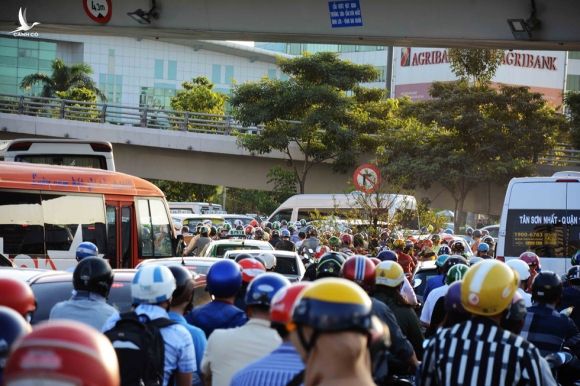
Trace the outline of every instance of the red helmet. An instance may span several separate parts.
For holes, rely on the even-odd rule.
[[[324,245],[317,247],[316,251],[314,255],[314,256],[316,259],[320,259],[323,255],[329,252],[330,252],[330,248],[328,246]]]
[[[13,351],[7,362],[4,372],[4,380],[7,384],[32,385],[41,380],[55,381],[54,384],[92,386],[118,386],[120,382],[119,368],[116,353],[110,341],[103,335],[90,327],[78,322],[61,320],[44,322],[37,326],[34,331],[26,336],[13,347]]]
[[[292,313],[296,300],[305,288],[312,284],[312,282],[298,282],[292,284],[289,286],[278,291],[272,298],[270,306],[270,318],[271,322],[286,325],[292,321]]]
[[[352,235],[345,233],[346,234],[342,234],[340,238],[341,238],[341,241],[343,244],[350,245],[352,244]]]
[[[252,219],[249,223],[249,225],[255,228],[259,226],[259,224],[257,220],[256,219]]]
[[[21,280],[10,278],[0,278],[0,298],[0,305],[2,305],[13,309],[26,318],[27,315],[35,311],[36,307],[36,302],[34,294],[30,286]]]
[[[248,235],[253,235],[254,233],[254,227],[251,225],[247,225],[244,230],[245,230],[245,234]]]
[[[432,249],[433,248],[433,244],[432,240],[427,239],[423,241],[423,247],[426,248]]]
[[[527,251],[522,253],[519,257],[523,261],[530,266],[537,266],[537,268],[541,268],[539,258],[536,253],[529,251]]]
[[[261,274],[266,272],[266,268],[261,262],[254,258],[247,258],[242,260],[237,263],[242,267],[242,280],[244,283],[248,283],[257,276]]]
[[[340,273],[341,277],[357,283],[366,290],[368,290],[372,288],[375,282],[375,265],[367,256],[357,255],[348,258],[343,265]]]
[[[381,261],[381,260],[375,257],[371,257],[370,260],[375,264],[375,268]]]

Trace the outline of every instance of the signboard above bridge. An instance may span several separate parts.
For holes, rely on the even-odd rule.
[[[141,0],[127,0],[116,2],[114,7],[107,7],[111,17],[106,25],[96,23],[86,16],[83,4],[87,1],[65,0],[54,2],[31,0],[26,3],[29,20],[39,21],[38,32],[71,33],[130,36],[137,38],[282,41],[380,45],[393,45],[401,47],[491,47],[510,49],[562,50],[580,50],[580,24],[578,20],[578,4],[576,0],[556,0],[537,2],[536,16],[541,22],[540,27],[532,31],[530,40],[516,40],[508,24],[507,19],[520,19],[524,23],[531,15],[531,3],[527,0],[441,0],[387,1],[383,0],[319,1],[305,0],[283,1],[261,0],[192,0],[184,1],[156,0],[158,17],[146,17],[147,21],[141,24],[127,14],[148,14],[149,2]],[[14,31],[19,8],[23,5],[21,0],[3,0],[0,18],[0,31]],[[111,2],[100,0],[93,3],[103,5]],[[343,4],[342,16],[338,7]],[[344,4],[349,4],[348,14]]]

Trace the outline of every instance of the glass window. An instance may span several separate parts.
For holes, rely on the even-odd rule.
[[[138,199],[139,232],[141,252],[141,257],[162,257],[171,256],[172,252],[172,248],[171,229],[168,216],[162,201],[157,199]]]
[[[132,268],[131,259],[131,239],[132,217],[132,207],[128,206],[121,207],[121,263],[123,268]]]
[[[279,221],[284,220],[289,221],[291,220],[292,210],[293,209],[283,209],[285,210],[281,210],[275,213],[272,218],[271,221]]]
[[[0,46],[17,47],[18,40],[17,39],[7,38],[0,38]]]
[[[561,220],[566,213],[566,210],[526,209],[509,209],[507,216],[505,246],[505,256],[517,256],[526,251],[533,251],[540,257],[566,257],[565,244],[565,236],[567,232],[567,226],[563,224]]]
[[[226,65],[225,68],[225,83],[230,84],[232,84],[234,80],[234,67],[231,65]]]
[[[83,241],[88,241],[92,242],[102,251],[107,251],[105,210],[102,197],[97,196],[77,195],[46,194],[42,193],[42,211],[44,220],[45,232],[45,241],[47,251],[69,251],[74,238],[79,238]]]
[[[580,75],[573,75],[569,74],[571,75],[567,75],[567,83],[566,85],[567,91],[580,91]]]
[[[29,48],[31,49],[38,50],[39,46],[39,41],[35,39],[18,39],[18,46],[22,48]]]
[[[0,194],[0,250],[9,255],[26,254],[44,254],[44,233],[40,195],[36,193],[23,193],[11,191],[2,191]]]
[[[177,70],[177,61],[173,60],[169,60],[168,63],[168,80],[176,80]]]
[[[217,64],[213,64],[212,67],[212,83],[217,84],[222,83],[221,78],[221,65]]]
[[[277,79],[277,70],[275,69],[268,69],[268,78],[271,79]]]
[[[106,205],[107,231],[107,250],[106,257],[108,257],[110,262],[116,261],[117,250],[116,239],[116,226],[117,222],[116,215],[116,207],[114,206]]]
[[[160,59],[155,59],[154,71],[154,75],[155,79],[163,79],[164,77],[164,61]]]
[[[569,55],[569,59],[574,59],[579,60],[580,58],[580,51],[572,51],[568,53]]]

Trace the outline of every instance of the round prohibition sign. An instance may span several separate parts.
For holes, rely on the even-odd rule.
[[[376,191],[380,185],[381,181],[381,177],[380,172],[377,166],[372,164],[363,164],[356,169],[353,175],[353,181],[356,188],[358,190],[368,194]]]
[[[94,21],[101,24],[109,23],[112,15],[112,0],[83,0],[83,6],[86,14]]]

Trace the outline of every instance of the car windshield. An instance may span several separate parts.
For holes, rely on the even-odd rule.
[[[69,299],[72,294],[72,281],[70,282],[57,282],[37,283],[33,283],[31,287],[34,293],[37,303],[37,308],[32,317],[31,324],[35,324],[48,319],[52,307],[57,303]]]
[[[225,255],[226,251],[233,250],[247,249],[256,250],[261,249],[257,246],[253,245],[230,244],[225,244],[223,245],[219,245],[217,246],[215,255],[218,257],[222,257]]]
[[[283,257],[277,256],[275,272],[279,273],[283,275],[299,275],[298,269],[297,262],[295,257]]]

